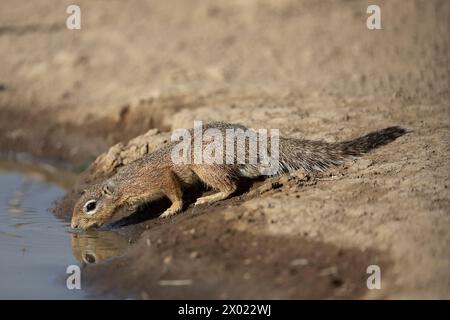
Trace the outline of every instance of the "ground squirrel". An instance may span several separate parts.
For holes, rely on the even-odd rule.
[[[230,164],[224,160],[223,163],[174,163],[172,152],[178,142],[170,142],[156,151],[119,169],[114,176],[101,183],[93,185],[82,193],[74,208],[71,224],[72,228],[86,229],[101,226],[109,222],[118,209],[126,207],[133,211],[140,205],[166,196],[173,204],[159,217],[168,217],[182,210],[183,206],[183,189],[188,186],[202,182],[218,192],[211,195],[198,198],[195,204],[210,203],[225,199],[235,192],[241,177],[254,178],[261,175],[259,163],[239,163],[235,162]],[[322,171],[332,166],[338,165],[347,159],[359,156],[373,149],[386,144],[407,133],[406,129],[395,126],[376,131],[352,140],[334,143],[279,137],[278,144],[277,171],[272,174],[279,174],[296,170],[303,170],[307,173]],[[245,127],[237,124],[216,122],[205,125],[202,129],[202,133],[211,128],[215,129],[224,134],[227,130],[249,130]],[[248,140],[245,144],[245,155],[248,156],[250,149]],[[204,143],[201,148],[206,149],[209,143]],[[271,142],[264,146],[270,150]],[[237,151],[233,157],[236,161]],[[190,134],[195,129],[190,129]]]

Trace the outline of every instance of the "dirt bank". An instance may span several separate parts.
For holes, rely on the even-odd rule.
[[[191,127],[194,120],[217,120],[238,122],[256,128],[279,128],[284,135],[334,141],[353,137],[390,125],[403,125],[415,131],[376,151],[318,177],[290,176],[275,181],[251,183],[236,197],[211,207],[191,208],[167,222],[152,218],[166,203],[155,204],[122,229],[134,243],[125,255],[84,269],[86,285],[95,291],[117,288],[120,296],[151,298],[185,297],[286,298],[317,297],[450,298],[450,159],[449,21],[450,5],[449,1],[380,1],[383,30],[369,31],[365,25],[367,3],[359,1],[216,1],[212,4],[201,1],[130,1],[126,4],[80,1],[84,23],[80,31],[65,30],[65,3],[48,0],[37,3],[22,1],[0,4],[0,52],[4,60],[0,68],[0,152],[25,152],[71,163],[79,172],[115,144],[123,141],[87,170],[56,211],[68,220],[77,191],[84,185],[108,175],[99,164],[116,167],[164,143],[170,129]],[[382,289],[370,291],[365,287],[366,269],[371,263],[382,266]],[[148,136],[127,146],[128,139],[150,132]]]

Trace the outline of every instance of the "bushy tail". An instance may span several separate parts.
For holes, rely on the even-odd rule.
[[[344,154],[350,156],[359,156],[381,146],[388,144],[409,131],[403,128],[397,126],[393,126],[377,131],[367,134],[359,138],[349,141],[338,143],[342,149]]]
[[[397,138],[409,132],[408,130],[397,126],[394,126],[370,133],[353,140],[335,143],[329,143],[322,141],[315,141],[287,138],[280,138],[280,171],[284,172],[302,169],[309,173],[313,172],[322,171],[332,166],[339,165],[347,159],[353,157],[358,157],[374,149],[387,144],[393,141]]]

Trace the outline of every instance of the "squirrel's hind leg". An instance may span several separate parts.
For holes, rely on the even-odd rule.
[[[233,168],[231,166],[221,165],[208,165],[205,164],[201,165],[196,165],[192,166],[192,170],[199,178],[203,182],[218,192],[211,195],[198,198],[195,204],[196,205],[207,203],[213,203],[227,198],[236,191],[237,187],[236,180],[236,175]]]
[[[208,196],[201,197],[197,199],[194,205],[204,204],[205,203],[213,203],[218,201],[223,200],[229,197],[234,191],[235,190],[231,191],[224,191],[218,192]]]

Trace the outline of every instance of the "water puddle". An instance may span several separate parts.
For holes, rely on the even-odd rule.
[[[65,180],[61,174],[47,170],[40,170],[34,171],[28,166],[19,166],[9,163],[0,163],[0,299],[83,299],[88,298],[88,294],[82,290],[70,290],[66,288],[67,270],[68,265],[79,265],[82,271],[83,264],[96,263],[123,253],[128,245],[128,238],[116,232],[102,232],[74,233],[70,231],[69,223],[58,219],[47,209],[51,207],[52,202],[64,194]],[[50,176],[55,174],[55,180]]]

